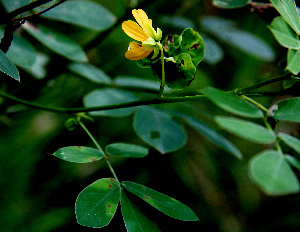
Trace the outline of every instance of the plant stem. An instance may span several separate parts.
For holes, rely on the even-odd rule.
[[[12,19],[18,15],[30,10],[31,10],[48,2],[53,1],[51,0],[38,0],[40,1],[35,1],[31,3],[21,7],[15,10],[0,18],[0,25],[3,24],[5,24]]]
[[[45,105],[24,100],[16,97],[12,95],[6,93],[0,90],[0,96],[5,98],[22,104],[32,108],[53,112],[70,114],[82,112],[100,111],[103,110],[117,109],[131,107],[144,105],[159,104],[179,102],[197,101],[207,97],[204,95],[199,95],[179,97],[160,98],[156,98],[147,100],[140,100],[129,102],[117,104],[101,106],[92,107],[72,108],[65,108],[45,106]],[[289,79],[294,78],[290,75],[292,74],[288,74],[283,76],[273,78],[260,82],[249,87],[241,88],[229,92],[234,92],[240,95],[247,93],[252,90],[270,84],[280,81]],[[261,106],[257,106],[265,111],[267,109],[260,105]],[[251,98],[252,103],[254,103]]]
[[[161,43],[158,42],[157,45],[159,47],[161,54],[160,60],[161,58],[162,72],[161,81],[160,90],[157,96],[157,98],[161,98],[164,96],[162,95],[164,90],[165,84],[165,73],[164,58],[164,53],[163,48],[161,44]]]
[[[267,113],[268,111],[268,109],[267,109],[262,105],[250,98],[244,95],[241,96],[241,97],[248,101],[249,102],[250,102],[260,109]]]
[[[92,107],[72,108],[66,108],[54,107],[46,106],[42,104],[32,102],[24,100],[0,91],[0,96],[22,104],[30,107],[31,108],[53,112],[70,114],[82,112],[87,112],[96,111],[107,110],[125,108],[139,106],[144,105],[159,104],[170,103],[179,102],[196,101],[204,98],[207,96],[201,95],[190,96],[180,97],[167,98],[163,99],[161,98],[155,99],[157,98],[146,100],[138,100],[130,102],[116,104],[101,106]]]
[[[114,170],[112,166],[109,161],[107,156],[99,144],[94,137],[89,131],[83,123],[79,120],[78,121],[79,124],[88,135],[95,145],[99,151],[103,154],[104,154],[104,158],[108,166],[116,181],[120,184],[120,183]]]
[[[268,79],[255,84],[251,86],[242,88],[232,91],[230,92],[234,92],[241,95],[244,94],[249,93],[251,91],[267,85],[275,83],[281,81],[285,80],[292,79],[292,75],[293,74],[289,73],[288,74],[281,76]]]

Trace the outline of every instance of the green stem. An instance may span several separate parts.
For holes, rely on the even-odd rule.
[[[120,183],[114,170],[112,166],[109,161],[107,156],[103,150],[94,137],[89,131],[86,127],[80,120],[79,118],[78,122],[79,124],[88,135],[95,145],[100,152],[104,154],[104,158],[108,166],[116,181],[120,184]]]
[[[42,104],[30,102],[5,93],[1,91],[0,92],[0,96],[22,104],[27,106],[31,108],[53,112],[60,113],[72,114],[81,112],[85,112],[98,111],[116,109],[132,107],[144,105],[159,104],[169,103],[180,102],[196,101],[204,98],[207,96],[201,95],[189,96],[181,97],[177,97],[162,99],[162,98],[146,100],[138,100],[130,102],[116,104],[101,106],[92,107],[72,108],[66,108],[54,107],[46,106]]]
[[[269,109],[267,109],[263,106],[257,102],[250,98],[244,95],[241,96],[241,97],[249,102],[253,104],[260,109],[266,112],[267,114],[268,110]]]
[[[12,19],[18,15],[31,10],[48,2],[53,1],[51,0],[41,0],[32,2],[31,3],[17,9],[0,18],[0,25],[3,24],[5,24]]]
[[[165,73],[164,58],[164,53],[163,48],[161,44],[161,43],[158,42],[157,45],[159,47],[161,54],[161,58],[160,56],[162,67],[162,74],[161,81],[160,90],[157,96],[157,98],[162,98],[163,90],[164,92],[165,82]]]
[[[179,102],[197,101],[201,99],[206,98],[206,96],[202,95],[189,96],[181,97],[157,98],[148,100],[140,100],[129,102],[117,104],[103,106],[93,107],[71,108],[65,108],[45,106],[45,105],[24,100],[16,97],[12,95],[6,93],[0,90],[0,96],[18,103],[20,103],[29,107],[37,109],[42,110],[59,113],[74,114],[72,113],[86,112],[106,110],[117,109],[131,107],[144,105],[159,104]],[[230,92],[234,92],[241,95],[247,93],[252,90],[270,84],[280,81],[289,79],[293,78],[290,74],[286,74],[288,75],[272,78],[258,83],[252,86],[238,89]],[[258,106],[265,111],[266,110],[262,105]]]
[[[234,92],[241,95],[241,94],[245,94],[250,92],[251,91],[262,87],[267,85],[275,83],[281,81],[291,79],[293,78],[291,74],[289,72],[288,74],[281,76],[273,78],[268,79],[260,82],[248,87],[240,88],[236,90],[230,92]]]

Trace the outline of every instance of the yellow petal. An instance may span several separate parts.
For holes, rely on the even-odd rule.
[[[129,45],[129,50],[125,53],[125,57],[128,59],[133,60],[139,60],[144,58],[148,56],[153,50],[147,50],[140,44],[135,42],[131,42]]]
[[[150,19],[148,19],[148,17],[146,13],[141,9],[137,9],[139,10],[132,10],[132,13],[134,17],[140,26],[143,27],[143,24],[147,22],[148,23],[152,26],[152,20]]]
[[[130,37],[138,41],[142,42],[148,39],[149,37],[136,22],[130,21],[126,21],[122,23],[122,28],[125,33]]]
[[[132,13],[137,22],[143,30],[148,36],[149,37],[155,39],[156,33],[153,27],[152,26],[152,20],[147,18],[149,17],[147,15],[143,10],[140,9],[136,10],[132,10]]]

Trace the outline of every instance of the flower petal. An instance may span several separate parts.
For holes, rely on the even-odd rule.
[[[126,21],[122,23],[122,28],[125,33],[130,37],[138,41],[142,42],[148,39],[149,37],[136,22],[132,21]]]
[[[148,19],[148,17],[146,13],[141,9],[137,9],[139,10],[132,10],[132,13],[134,17],[140,26],[143,27],[143,24],[146,22],[150,24],[151,27],[152,25],[152,20],[150,19]]]
[[[147,50],[140,44],[135,42],[131,42],[129,45],[129,50],[125,53],[125,57],[128,59],[133,60],[139,60],[144,58],[148,56],[153,50]]]
[[[146,34],[151,38],[156,39],[156,33],[153,27],[152,26],[152,20],[147,18],[149,17],[147,15],[142,9],[137,9],[139,10],[132,10],[132,13],[137,22]]]

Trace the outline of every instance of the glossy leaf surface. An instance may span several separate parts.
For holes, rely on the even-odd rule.
[[[237,8],[242,7],[246,5],[250,2],[252,1],[248,0],[213,0],[213,4],[218,7],[221,8],[229,9],[232,8]]]
[[[19,73],[15,65],[14,64],[6,55],[1,49],[0,52],[0,71],[1,71],[18,81],[20,81],[20,78]]]
[[[107,146],[106,147],[106,153],[109,155],[117,156],[122,157],[137,158],[141,158],[147,156],[149,151],[148,149],[141,146],[136,145],[132,144],[120,143],[115,143]]]
[[[96,161],[102,159],[104,156],[105,155],[98,150],[93,148],[80,146],[70,146],[68,147],[64,147],[57,150],[53,155],[57,157],[66,161],[80,163],[84,163]]]
[[[272,131],[268,130],[268,129],[257,124],[252,122],[238,119],[229,117],[224,117],[218,116],[220,117],[216,117],[216,122],[224,129],[238,136],[250,141],[257,143],[265,144],[274,143],[276,139],[275,133]]]
[[[298,153],[300,154],[300,140],[290,135],[283,133],[279,133],[278,135],[286,144],[292,148]]]
[[[271,150],[267,150],[257,155],[251,159],[249,164],[250,174],[253,180],[258,186],[262,188],[262,190],[269,194],[274,195],[282,195],[295,193],[299,192],[300,187],[297,178],[288,164],[283,155],[280,155],[277,151]]]
[[[288,70],[295,75],[297,75],[300,71],[300,50],[289,49],[288,51],[287,60],[287,65],[286,69]]]
[[[274,117],[280,120],[282,120],[294,122],[300,122],[300,97],[296,97],[298,98],[291,98],[279,101],[278,103],[277,101],[277,110],[275,110],[273,111]]]
[[[214,130],[207,125],[201,121],[195,118],[191,117],[184,117],[184,118],[188,124],[194,128],[201,134],[204,136],[213,143],[219,147],[225,150],[236,157],[240,159],[242,158],[242,155],[240,151],[229,141]]]
[[[87,94],[84,98],[84,103],[86,107],[90,107],[103,106],[118,104],[138,100],[138,99],[135,95],[128,91],[123,90],[104,88],[106,89],[98,89],[91,92]],[[102,116],[121,117],[128,116],[134,112],[135,108],[136,107],[131,107],[129,108],[124,108],[108,110],[89,112],[93,115],[100,116]]]
[[[276,17],[272,22],[270,26],[270,29],[277,40],[283,47],[295,49],[299,49],[300,47],[300,42],[298,37],[299,37],[286,22],[282,17]]]
[[[175,122],[169,114],[162,112],[151,107],[139,107],[135,115],[133,125],[136,132],[144,141],[162,153],[166,153],[177,150],[183,146],[186,142],[187,138],[185,132],[180,125]]]
[[[125,191],[123,189],[121,192],[121,209],[126,228],[128,232],[158,232],[160,231],[156,224],[149,219],[131,202],[126,195]]]
[[[299,17],[294,0],[270,0],[273,5],[276,9],[281,15],[284,19],[293,29],[299,36],[300,32],[300,24]]]
[[[37,58],[37,53],[34,47],[26,40],[22,37],[16,34],[13,35],[13,40],[6,54],[9,59],[15,64],[18,66],[25,68],[30,68],[34,65]],[[0,38],[3,38],[4,34],[4,31],[0,30]]]
[[[91,29],[101,31],[99,30],[104,30],[112,26],[116,22],[116,17],[105,8],[101,5],[91,1],[68,1],[41,15],[47,18],[64,22]]]
[[[55,31],[42,25],[34,26],[28,23],[24,23],[24,27],[27,31],[30,34],[44,45],[53,51],[73,61],[78,62],[85,62],[87,61],[87,57],[84,51],[77,43],[66,36]]]
[[[71,71],[79,75],[88,79],[89,80],[99,84],[103,83],[107,83],[107,84],[111,83],[111,78],[104,72],[100,69],[90,64],[84,63],[73,63],[68,66],[68,67]]]
[[[85,226],[97,228],[101,228],[109,224],[115,213],[120,199],[120,187],[116,181],[112,178],[103,178],[93,183],[80,192],[77,199],[75,204],[75,208],[76,216],[78,224]]]
[[[157,209],[163,213],[173,218],[185,221],[194,221],[198,220],[198,218],[194,212],[188,207],[182,203],[175,199],[154,190],[145,186],[132,182],[127,181],[123,181],[121,184],[125,189],[144,200],[145,201],[149,204]]]
[[[259,118],[263,117],[263,112],[255,106],[254,105],[235,95],[212,87],[209,87],[202,90],[202,93],[206,94],[211,101],[221,108],[229,112],[242,116],[253,118]]]

